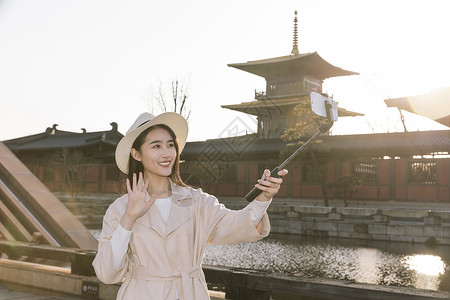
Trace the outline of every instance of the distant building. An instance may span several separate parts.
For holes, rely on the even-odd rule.
[[[386,201],[450,202],[450,130],[440,130],[436,131],[408,132],[328,136],[322,137],[322,144],[311,146],[301,157],[301,163],[289,166],[289,174],[285,179],[281,190],[277,197],[295,199],[323,199],[322,183],[330,183],[343,176],[357,176],[362,182],[361,187],[353,195],[352,199]],[[286,145],[280,138],[259,138],[250,135],[244,136],[187,143],[182,156],[185,162],[182,166],[183,177],[190,185],[201,186],[209,192],[219,196],[243,198],[247,192],[251,190],[265,168],[272,169],[282,161],[279,155]],[[327,194],[332,199],[333,195]]]
[[[285,179],[279,197],[295,199],[310,198],[322,199],[321,181],[332,182],[340,176],[355,175],[364,183],[352,198],[364,200],[431,201],[450,202],[450,130],[434,131],[367,134],[332,136],[324,136],[322,144],[318,146],[314,145],[302,156],[302,163],[289,168],[290,173]],[[88,132],[74,132],[60,131],[54,126],[39,134],[3,141],[51,191],[62,193],[124,193],[123,184],[124,174],[120,173],[114,161],[115,148],[122,135],[117,130],[117,126],[113,123],[113,127],[110,131]],[[243,197],[253,186],[265,167],[271,169],[280,163],[279,152],[285,148],[285,143],[279,138],[257,138],[253,135],[242,136],[187,143],[182,154],[181,170],[183,179],[194,186],[201,186],[209,192],[221,197]],[[64,162],[63,149],[67,151]],[[314,153],[316,164],[312,158]],[[318,164],[320,172],[316,172]]]
[[[303,102],[310,101],[309,94],[314,91],[322,94],[322,84],[325,79],[340,76],[357,75],[360,73],[344,70],[332,65],[319,56],[318,52],[300,54],[298,49],[297,24],[297,16],[295,16],[294,23],[294,29],[293,48],[290,55],[240,63],[229,64],[228,66],[236,68],[265,78],[266,82],[266,91],[255,91],[255,101],[232,105],[222,105],[223,108],[239,111],[248,114],[256,116],[258,121],[257,133],[259,137],[280,137],[286,129],[294,127],[299,121],[294,113],[295,106]],[[339,108],[339,116],[361,116],[362,114]]]
[[[123,136],[118,130],[117,124],[113,122],[111,130],[95,132],[88,132],[84,129],[80,132],[72,132],[59,130],[56,123],[41,133],[4,141],[6,145],[35,175],[43,181],[50,190],[61,192],[102,192],[109,193],[118,191],[118,182],[121,175],[115,163],[114,154],[117,144]]]
[[[283,160],[278,154],[287,146],[280,138],[283,133],[300,121],[293,110],[299,104],[310,100],[309,95],[311,91],[322,92],[322,83],[326,78],[359,74],[333,66],[320,57],[316,52],[299,54],[297,42],[297,17],[294,21],[294,39],[293,48],[290,55],[229,65],[233,67],[266,78],[266,91],[255,91],[255,100],[233,105],[225,105],[221,107],[256,116],[258,123],[256,134],[189,143],[182,154],[186,162],[183,167],[185,179],[192,184],[207,187],[208,191],[218,195],[234,197],[242,197],[250,190],[265,168],[272,169]],[[321,146],[313,145],[302,157],[302,164],[290,166],[290,172],[278,196],[292,198],[324,198],[324,184],[332,182],[343,176],[356,176],[364,183],[354,195],[356,199],[414,201],[419,200],[450,201],[449,171],[450,131],[428,132],[372,134],[337,136],[324,136]],[[339,117],[362,115],[339,108]]]

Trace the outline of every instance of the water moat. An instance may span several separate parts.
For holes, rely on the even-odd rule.
[[[233,245],[207,245],[204,261],[204,265],[212,265],[261,270],[272,272],[288,273],[296,276],[319,277],[362,283],[399,286],[439,291],[440,290],[450,290],[450,246],[437,245],[429,246],[422,244],[416,244],[396,242],[380,242],[345,239],[317,238],[312,239],[299,236],[272,234],[267,238],[257,242]]]

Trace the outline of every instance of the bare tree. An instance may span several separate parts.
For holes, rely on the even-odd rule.
[[[81,177],[80,170],[81,165],[87,161],[82,151],[76,150],[71,150],[67,148],[63,148],[54,152],[52,159],[52,163],[56,166],[61,166],[65,174],[65,180],[68,185],[69,191],[72,199],[75,197],[76,193],[74,184],[80,181]]]
[[[176,78],[168,84],[163,84],[160,80],[158,86],[151,86],[149,93],[146,97],[147,102],[151,113],[156,114],[163,112],[170,112],[168,111],[176,112],[188,119],[191,113],[188,103],[189,97],[189,80],[183,81]]]
[[[402,131],[406,132],[407,131],[404,118],[400,112],[400,118],[395,114],[390,112],[390,109],[387,109],[383,112],[378,112],[375,118],[374,116],[366,116],[365,120],[367,125],[369,129],[372,133],[380,133],[398,132]]]

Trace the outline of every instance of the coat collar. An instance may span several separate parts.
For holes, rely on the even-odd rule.
[[[187,188],[180,186],[176,184],[169,178],[170,185],[172,193],[172,199],[174,202],[178,202],[185,199],[191,198],[191,194]]]
[[[136,220],[136,222],[141,224],[154,230],[163,238],[166,239],[168,235],[174,231],[191,218],[192,198],[191,194],[187,188],[175,184],[169,178],[172,193],[171,200],[172,200],[172,204],[167,225],[164,222],[156,205],[152,205],[147,213],[143,216]]]

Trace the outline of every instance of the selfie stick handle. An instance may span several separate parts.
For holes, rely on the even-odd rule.
[[[321,134],[326,132],[333,126],[334,122],[332,116],[332,112],[333,108],[331,103],[329,101],[325,101],[326,110],[326,114],[328,121],[320,125],[316,133],[311,137],[299,148],[292,154],[283,162],[272,170],[270,176],[278,178],[279,177],[278,172],[286,167],[297,155],[301,153]],[[253,201],[257,196],[261,194],[262,191],[255,186],[245,197],[248,202]],[[267,181],[267,178],[262,179]]]
[[[328,131],[332,127],[334,123],[331,119],[330,115],[330,110],[331,108],[327,102],[327,112],[328,122],[322,124],[314,135],[307,140],[304,144],[293,153],[284,161],[279,166],[274,168],[270,173],[270,177],[281,177],[278,175],[278,171],[283,170],[295,157],[307,149],[310,144],[315,141],[320,134]],[[255,186],[245,197],[248,202],[252,202],[257,196],[263,192]],[[266,178],[263,179],[266,180]]]
[[[283,162],[272,170],[270,176],[279,178],[278,171],[283,170],[295,157],[306,149],[320,134],[328,131],[333,125],[334,121],[329,121],[321,125],[315,134],[311,137],[299,148]],[[248,202],[253,201],[262,191],[255,186],[245,197]],[[266,180],[266,178],[263,179]]]
[[[256,187],[254,187],[245,197],[248,202],[250,202],[254,200],[257,196],[261,194],[262,190],[261,190]],[[281,169],[279,167],[275,167],[271,172],[271,177],[281,177],[278,175],[278,171]],[[266,180],[266,179],[267,178],[263,179]]]

